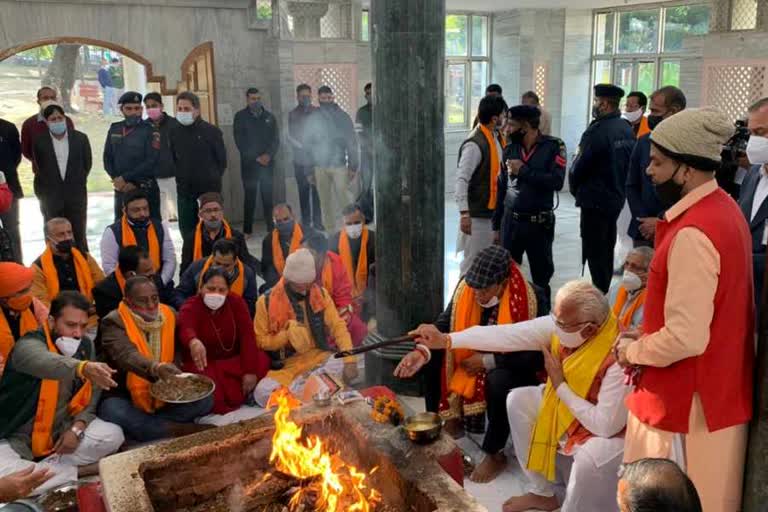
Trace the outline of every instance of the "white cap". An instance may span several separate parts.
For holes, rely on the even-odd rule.
[[[286,281],[298,284],[308,284],[314,282],[316,278],[316,273],[315,262],[311,252],[307,249],[299,249],[287,257],[283,276]]]

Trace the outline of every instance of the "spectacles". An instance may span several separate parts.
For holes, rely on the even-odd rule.
[[[557,327],[561,329],[566,330],[581,326],[588,324],[593,323],[592,321],[586,321],[568,325],[558,320],[554,313],[550,313],[550,317]]]

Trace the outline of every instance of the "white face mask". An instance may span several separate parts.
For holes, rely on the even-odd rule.
[[[73,357],[77,351],[80,345],[81,340],[70,337],[60,337],[55,340],[55,344],[60,352],[65,356],[69,357]]]
[[[623,274],[622,280],[622,284],[625,289],[629,292],[634,292],[642,287],[642,281],[640,277],[636,274],[630,271],[625,270]]]
[[[363,224],[354,224],[352,225],[345,225],[344,228],[349,238],[356,239],[361,237],[363,229]]]
[[[760,165],[768,164],[768,138],[755,135],[751,135],[747,144],[746,153],[751,164]]]
[[[622,116],[625,119],[632,124],[633,124],[640,120],[640,119],[643,115],[643,113],[642,109],[638,109],[638,110],[631,112],[627,112],[625,111]]]
[[[218,294],[210,293],[206,293],[203,297],[203,301],[206,306],[212,310],[216,311],[222,307],[226,300],[226,296]]]
[[[194,120],[194,116],[192,112],[178,112],[176,117],[180,124],[185,126],[189,126],[193,124]]]
[[[585,337],[581,334],[581,330],[574,332],[567,332],[562,329],[555,323],[555,333],[559,340],[561,345],[567,348],[573,349],[577,348],[582,345],[585,341]]]
[[[498,296],[493,296],[487,303],[483,304],[481,302],[480,306],[485,309],[489,309],[494,307],[498,305],[500,301]]]

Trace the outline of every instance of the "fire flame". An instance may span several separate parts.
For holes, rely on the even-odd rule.
[[[337,453],[331,453],[318,436],[309,436],[306,440],[302,440],[302,428],[289,419],[291,394],[284,388],[273,393],[278,405],[274,418],[276,428],[270,460],[279,471],[299,479],[315,478],[316,482],[300,489],[292,498],[289,504],[291,510],[295,510],[310,496],[314,496],[316,510],[326,512],[371,512],[381,497],[377,491],[366,486],[366,474],[353,466],[346,464]],[[375,467],[370,473],[376,472]]]

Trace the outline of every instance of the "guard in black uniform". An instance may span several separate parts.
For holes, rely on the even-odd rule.
[[[160,205],[160,194],[156,178],[156,167],[161,147],[161,135],[150,120],[142,121],[142,95],[136,92],[126,92],[119,98],[119,104],[125,120],[111,124],[108,132],[103,155],[105,169],[112,179],[115,191],[114,198],[115,222],[119,221],[123,212],[123,198],[126,193],[136,188],[142,188],[148,196],[151,216],[161,220]]]
[[[545,314],[549,312],[551,296],[550,281],[554,273],[554,266],[552,249],[555,229],[554,194],[563,188],[567,154],[564,142],[558,138],[541,134],[539,127],[541,111],[536,106],[520,105],[509,109],[508,121],[512,130],[503,157],[507,172],[500,172],[496,208],[492,222],[493,230],[499,234],[501,244],[507,249],[518,264],[522,263],[523,254],[527,253],[533,283],[543,289]]]
[[[582,136],[577,156],[571,168],[569,179],[570,190],[576,199],[576,206],[581,208],[580,229],[582,244],[582,264],[588,262],[593,284],[604,293],[608,292],[612,278],[614,249],[617,238],[617,221],[625,201],[625,191],[630,155],[636,141],[631,125],[620,116],[619,103],[625,92],[620,88],[610,84],[599,84],[594,87],[593,120]]]

